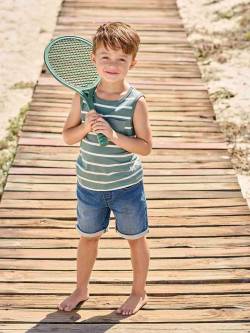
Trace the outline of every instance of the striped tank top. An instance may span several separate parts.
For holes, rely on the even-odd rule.
[[[129,152],[110,141],[105,147],[99,145],[96,133],[91,131],[80,141],[80,151],[76,163],[76,170],[77,180],[80,185],[88,189],[99,191],[106,191],[124,188],[140,182],[143,178],[143,169],[141,161],[137,154]],[[94,91],[94,107],[97,113],[103,114],[102,116],[116,132],[120,133],[127,136],[135,137],[135,133],[133,125],[133,115],[137,101],[143,94],[132,86],[130,86],[126,94],[120,100],[107,100],[99,98]],[[89,109],[84,99],[81,96],[81,121],[85,122],[85,117]]]

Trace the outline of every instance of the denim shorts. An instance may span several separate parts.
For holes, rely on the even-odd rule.
[[[77,219],[76,228],[81,235],[87,237],[95,237],[109,230],[109,221],[111,209],[115,217],[116,223],[115,222],[116,232],[126,239],[134,239],[142,237],[149,232],[147,209],[147,204],[145,196],[143,180],[140,181],[140,182],[124,188],[107,191],[97,191],[88,189],[82,186],[77,181],[77,188],[76,192],[77,200]]]

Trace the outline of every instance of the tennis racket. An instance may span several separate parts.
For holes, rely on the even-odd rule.
[[[50,41],[44,51],[44,61],[48,69],[55,79],[64,85],[76,91],[83,97],[87,104],[89,109],[94,109],[93,98],[95,88],[100,79],[95,66],[91,60],[92,43],[90,41],[78,36],[60,36]],[[108,145],[108,138],[103,134],[98,132],[97,136],[99,144],[103,146]]]

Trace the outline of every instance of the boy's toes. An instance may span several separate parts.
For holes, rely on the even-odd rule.
[[[70,305],[66,305],[64,309],[66,311],[71,311],[71,309]]]
[[[126,311],[126,315],[131,315],[132,314],[132,310],[131,309]]]

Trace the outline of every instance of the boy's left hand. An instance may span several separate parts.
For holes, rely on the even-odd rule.
[[[112,140],[114,137],[115,132],[110,125],[103,117],[99,115],[99,116],[92,127],[93,131],[97,133],[101,133],[105,135],[109,140]]]

